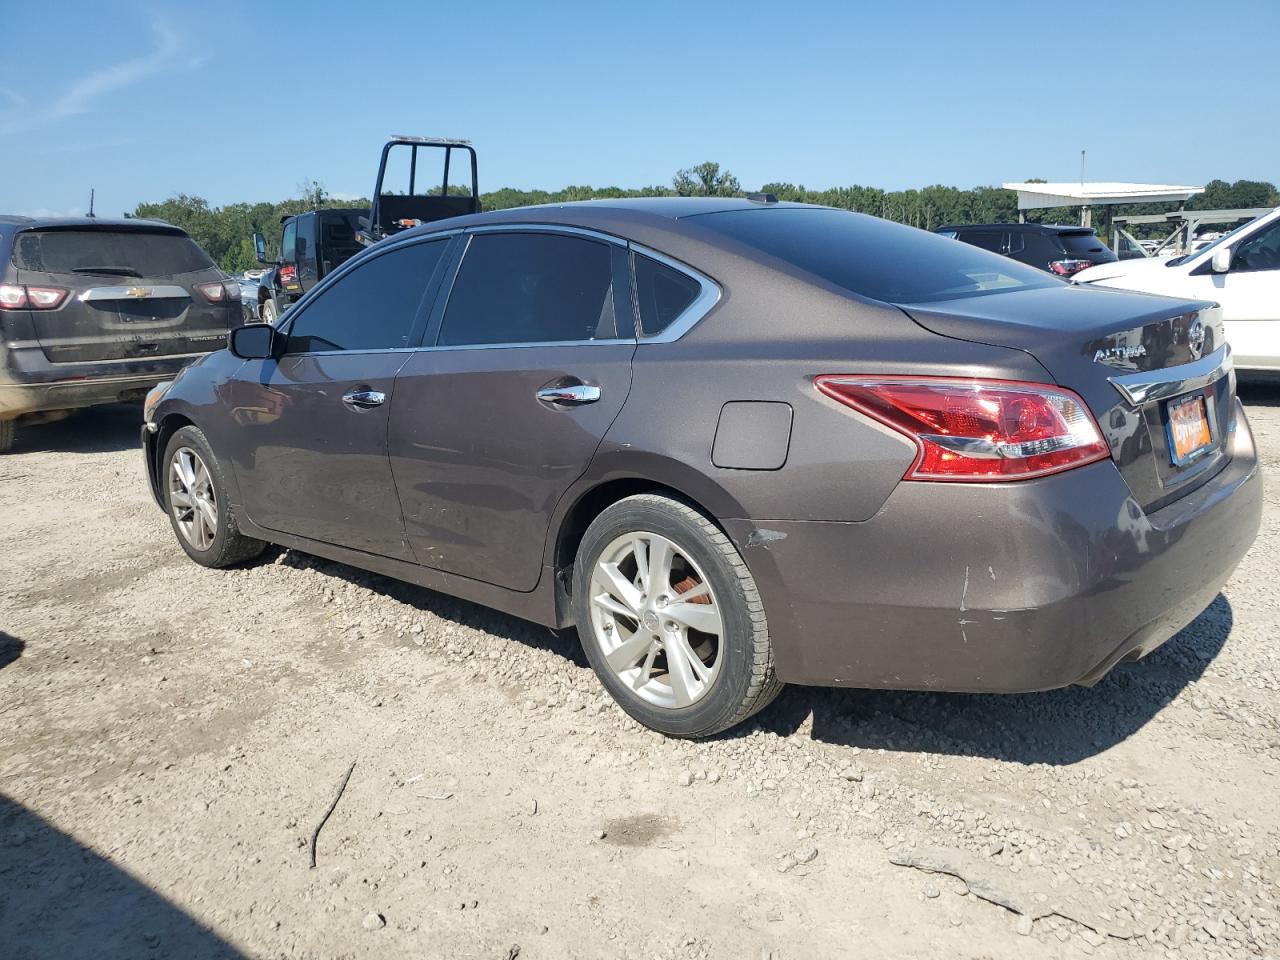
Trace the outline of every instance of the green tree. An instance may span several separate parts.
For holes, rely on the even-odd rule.
[[[674,191],[681,196],[735,196],[741,192],[738,179],[727,170],[721,171],[720,164],[708,161],[691,167],[678,170],[672,180]]]

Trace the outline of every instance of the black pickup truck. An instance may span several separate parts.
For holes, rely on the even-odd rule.
[[[258,291],[258,318],[263,322],[272,323],[294,302],[330,272],[363,248],[356,238],[359,218],[367,216],[367,210],[359,208],[317,210],[282,218],[282,227],[279,259],[274,262],[267,260],[265,238],[260,234],[254,234],[255,250],[259,261],[273,266],[261,278]]]
[[[322,209],[283,218],[279,260],[268,260],[264,235],[253,235],[257,260],[272,267],[262,276],[258,292],[258,319],[269,324],[334,269],[365,247],[413,226],[480,211],[476,153],[469,141],[443,138],[394,136],[383,146],[371,208]],[[429,162],[432,156],[443,156],[442,169]]]

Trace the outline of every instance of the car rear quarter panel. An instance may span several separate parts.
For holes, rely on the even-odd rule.
[[[1026,352],[948,339],[925,330],[896,308],[866,304],[767,269],[734,270],[732,281],[720,280],[724,294],[716,308],[686,335],[673,343],[642,342],[636,352],[631,394],[597,454],[592,470],[616,476],[632,474],[670,483],[720,518],[860,521],[876,514],[917,454],[914,444],[900,434],[818,392],[812,381],[817,374],[902,373],[1042,380],[1048,375]],[[725,404],[746,401],[785,403],[794,411],[785,462],[777,469],[745,469],[715,466],[712,450]]]

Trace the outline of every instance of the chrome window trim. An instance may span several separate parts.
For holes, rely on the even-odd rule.
[[[288,359],[303,357],[319,357],[338,356],[407,353],[413,352],[419,348],[411,347],[391,348],[338,349],[329,351],[287,352],[276,359],[277,364]]]
[[[1138,406],[1153,401],[1167,399],[1210,385],[1231,372],[1233,364],[1229,343],[1224,345],[1209,355],[1191,363],[1150,371],[1108,378],[1110,382],[1131,405]]]
[[[516,232],[561,234],[581,237],[624,247],[628,246],[628,241],[623,238],[596,230],[569,225],[520,222],[485,224],[467,228],[467,232],[474,235],[490,233]]]
[[[631,243],[629,247],[631,252],[648,257],[696,281],[702,290],[689,306],[659,333],[649,336],[639,336],[638,343],[643,344],[675,342],[685,335],[717,305],[723,294],[718,283],[699,271],[669,256],[639,244]],[[633,279],[634,283],[634,266],[633,262]]]
[[[411,348],[417,351],[443,352],[450,351],[530,348],[621,345],[636,346],[637,340],[630,338],[615,338],[611,339],[577,340],[490,343],[455,345],[433,345]]]
[[[189,298],[192,294],[183,287],[175,285],[154,285],[141,282],[135,284],[92,287],[85,290],[78,295],[78,299],[85,302],[101,300],[132,300]],[[146,291],[142,293],[131,293],[131,291]]]

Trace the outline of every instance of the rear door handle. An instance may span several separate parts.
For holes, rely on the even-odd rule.
[[[357,409],[365,409],[377,407],[383,404],[386,399],[386,394],[382,392],[364,389],[354,389],[342,395],[342,401],[349,407]]]
[[[581,383],[560,386],[544,387],[538,390],[536,395],[539,400],[553,405],[571,407],[596,402],[601,398],[601,390],[598,386]]]

